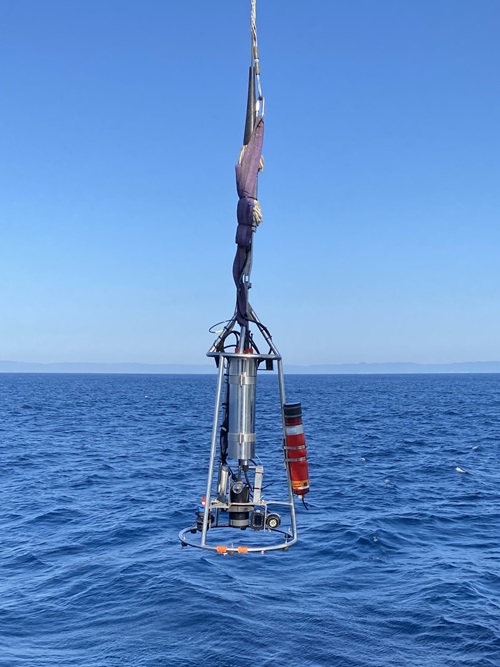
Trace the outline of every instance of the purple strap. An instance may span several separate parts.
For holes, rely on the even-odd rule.
[[[233,265],[233,276],[237,289],[237,320],[240,325],[245,325],[248,320],[247,310],[248,304],[248,294],[242,279],[243,271],[251,248],[253,225],[253,210],[256,199],[258,175],[262,152],[264,129],[264,120],[259,117],[244,153],[241,164],[236,165],[236,181],[239,198],[237,209],[238,224],[235,241],[238,247]]]

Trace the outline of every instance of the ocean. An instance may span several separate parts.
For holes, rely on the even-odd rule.
[[[287,376],[287,399],[302,401],[310,464],[309,511],[297,503],[299,542],[286,552],[226,557],[180,546],[177,532],[193,523],[195,510],[205,490],[216,376],[1,374],[0,379],[0,667],[262,667],[282,665],[293,667],[500,667],[500,375],[343,375]],[[257,449],[264,457],[281,446],[276,376],[264,374],[257,379]]]

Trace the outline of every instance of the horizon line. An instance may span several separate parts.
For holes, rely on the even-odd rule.
[[[284,364],[285,370],[288,374],[402,374],[445,373],[451,374],[482,373],[500,373],[500,361],[490,361],[442,362],[412,362],[408,361],[323,363],[313,364]],[[36,373],[127,374],[216,374],[215,366],[208,363],[165,363],[131,362],[77,362],[73,361],[57,362],[35,362],[0,360],[0,373]]]

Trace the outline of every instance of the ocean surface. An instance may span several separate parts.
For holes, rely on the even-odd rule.
[[[0,374],[0,667],[261,667],[283,665],[294,667],[500,667],[500,375],[287,376],[287,399],[302,401],[310,460],[311,486],[308,512],[298,503],[299,542],[287,552],[226,557],[180,546],[177,532],[193,523],[194,510],[205,490],[216,376]],[[258,380],[257,452],[270,459],[281,446],[276,376],[262,374]]]

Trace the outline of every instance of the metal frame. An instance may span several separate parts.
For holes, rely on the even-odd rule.
[[[253,254],[253,235],[260,220],[254,211],[251,239],[246,247],[246,258],[237,281],[237,289],[243,293],[245,306],[244,312],[238,312],[238,298],[235,312],[206,355],[214,358],[218,369],[218,375],[204,511],[200,529],[201,508],[198,512],[196,524],[179,532],[179,538],[182,545],[228,554],[285,550],[297,541],[297,534],[294,498],[288,461],[284,448],[286,436],[284,413],[285,397],[284,376],[281,356],[275,346],[268,330],[259,320],[248,300]],[[229,389],[231,387],[255,384],[259,362],[266,362],[266,370],[272,370],[275,361],[277,365],[282,418],[283,438],[282,442],[284,466],[286,470],[288,490],[288,501],[267,501],[259,496],[251,502],[231,502],[232,486],[230,494],[218,492],[214,497],[212,492],[216,462],[217,438],[221,420],[222,392],[225,375],[228,382],[228,397],[237,396],[239,402],[234,410],[226,406],[226,417],[246,415],[247,422],[231,432],[231,443],[231,448],[236,442],[236,451],[243,455],[238,460],[238,482],[244,472],[249,497],[251,486],[247,473],[253,470],[255,476],[257,466],[253,464],[255,413],[255,392],[246,394],[242,389]],[[251,52],[246,119],[242,152],[240,154],[240,165],[257,123],[264,116],[264,99],[261,87],[256,22],[256,0],[251,0]],[[256,545],[212,544],[207,541],[208,533],[211,537],[217,528],[226,528],[242,537],[241,526],[258,534],[271,533],[281,540],[276,543]],[[285,531],[267,526],[268,506],[285,506],[289,509],[290,529]],[[258,529],[242,522],[248,521],[246,515],[257,508],[264,511],[264,527]],[[261,354],[254,344],[250,328],[254,324],[269,347],[268,354]],[[224,345],[226,339],[238,324],[241,330],[235,333],[242,351],[226,352]],[[221,441],[221,455],[219,463],[219,481],[226,473],[221,467],[229,456]],[[252,360],[255,364],[241,364],[240,373],[233,373],[231,363],[233,359]],[[251,198],[257,207],[257,185]],[[219,521],[228,512],[228,525]],[[239,381],[233,381],[239,374]],[[251,422],[253,429],[247,428]],[[223,482],[227,486],[228,478]],[[234,452],[229,455],[233,459]]]
[[[232,506],[231,502],[221,503],[213,492],[214,473],[217,463],[217,438],[220,425],[223,383],[229,359],[252,359],[259,362],[270,360],[277,363],[279,386],[279,394],[282,416],[285,397],[284,377],[282,359],[268,332],[258,319],[253,309],[249,306],[252,322],[256,324],[271,349],[268,354],[229,353],[221,350],[224,340],[236,325],[236,316],[227,324],[206,355],[214,358],[218,367],[218,376],[211,442],[209,464],[201,535],[195,524],[180,531],[179,536],[182,546],[189,546],[225,554],[232,554],[256,552],[263,553],[269,551],[286,550],[297,541],[297,531],[294,498],[286,457],[283,449],[283,457],[287,480],[288,494],[288,501],[260,499],[258,503],[232,503],[241,506],[248,506],[249,510],[262,507],[266,518],[270,506],[286,506],[290,513],[290,528],[286,530],[271,528],[264,523],[264,528],[258,531],[248,527],[257,538],[260,533],[274,534],[281,541],[271,544],[254,544],[255,537],[251,544],[215,544],[207,542],[207,534],[213,535],[216,529],[224,528],[241,538],[249,534],[220,521],[222,512],[227,512]],[[283,443],[285,438],[285,427],[283,418]]]

